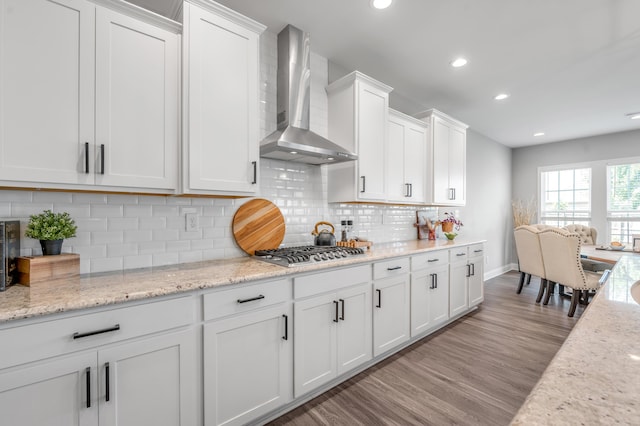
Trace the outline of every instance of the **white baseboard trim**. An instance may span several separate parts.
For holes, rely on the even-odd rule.
[[[485,272],[484,277],[485,281],[496,277],[512,270],[518,270],[518,266],[515,262],[510,264],[504,265],[498,268],[493,269]]]

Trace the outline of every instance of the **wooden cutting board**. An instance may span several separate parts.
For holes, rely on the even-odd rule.
[[[277,206],[268,200],[262,199],[253,199],[242,205],[235,213],[232,223],[232,228],[234,237],[239,247],[249,255],[254,255],[255,250],[277,249],[282,242],[285,234],[285,221],[281,212]]]

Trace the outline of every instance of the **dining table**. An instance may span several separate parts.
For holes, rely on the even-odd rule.
[[[580,252],[582,257],[596,261],[606,262],[614,266],[623,255],[630,254],[636,256],[640,256],[640,253],[632,251],[631,249],[615,250],[612,249],[607,246],[595,245],[581,245],[581,249]]]

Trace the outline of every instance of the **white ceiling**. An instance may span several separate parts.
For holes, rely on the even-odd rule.
[[[310,33],[313,51],[348,70],[358,70],[393,87],[392,105],[410,114],[433,107],[466,122],[474,130],[510,147],[531,145],[640,128],[640,120],[630,120],[626,114],[640,111],[640,0],[396,0],[389,9],[382,11],[371,9],[368,0],[218,0],[223,4],[268,26],[268,30],[277,34],[288,22]],[[131,0],[141,5],[148,3],[163,4],[166,12],[155,10],[173,18],[180,0]],[[466,67],[454,69],[448,63],[457,56],[464,56],[470,61]],[[512,96],[500,103],[492,98],[503,91]],[[545,132],[545,136],[534,138],[534,132]]]

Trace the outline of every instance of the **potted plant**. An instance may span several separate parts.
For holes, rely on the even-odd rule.
[[[444,234],[449,240],[453,240],[457,234],[453,232],[454,228],[457,232],[464,224],[458,219],[457,219],[453,213],[445,212],[445,218],[440,223],[442,230]]]
[[[67,212],[58,213],[54,213],[50,210],[46,210],[39,214],[31,215],[25,231],[25,236],[31,238],[40,240],[43,255],[57,255],[61,253],[62,243],[65,238],[75,237],[77,228],[74,221]]]

